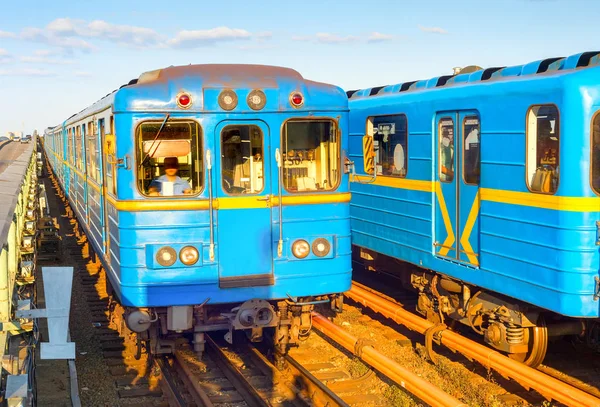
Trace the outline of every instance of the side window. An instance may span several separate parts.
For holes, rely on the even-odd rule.
[[[532,192],[554,194],[558,188],[559,176],[559,113],[557,108],[553,105],[540,105],[531,107],[527,114],[526,140],[527,145],[526,164],[528,187]]]
[[[367,134],[372,135],[373,139],[375,158],[375,167],[378,175],[394,177],[406,177],[408,160],[407,142],[408,140],[407,117],[403,114],[385,116],[369,117],[367,121]]]
[[[223,129],[221,133],[222,184],[223,190],[229,194],[235,195],[240,194],[252,194],[261,192],[264,186],[263,182],[264,162],[263,134],[260,128],[254,125],[240,125],[238,126],[228,126]]]
[[[463,172],[464,181],[466,184],[479,185],[480,179],[480,124],[479,117],[475,116],[468,116],[463,119]]]
[[[454,155],[455,150],[454,127],[454,120],[450,117],[444,117],[440,119],[438,126],[439,150],[439,177],[441,182],[452,182],[454,179]]]
[[[594,117],[592,125],[591,155],[591,184],[593,189],[596,193],[600,195],[600,112],[597,112]]]
[[[139,124],[136,131],[138,185],[142,194],[149,196],[169,196],[195,194],[201,192],[203,185],[203,170],[204,166],[202,144],[201,146],[202,136],[200,125],[194,121],[169,121],[163,126],[163,121],[150,121]]]

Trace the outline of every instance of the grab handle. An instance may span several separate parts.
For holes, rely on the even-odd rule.
[[[207,172],[208,187],[209,199],[209,213],[210,235],[209,258],[211,262],[214,261],[214,231],[213,208],[213,203],[212,180],[212,173],[211,152],[208,148],[206,152]]]

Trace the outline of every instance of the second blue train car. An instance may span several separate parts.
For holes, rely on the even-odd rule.
[[[600,76],[600,52],[588,52],[564,58],[552,58],[518,66],[483,69],[472,67],[454,75],[348,92],[350,99],[350,157],[355,163],[358,174],[352,179],[351,225],[357,256],[368,268],[385,269],[401,276],[405,286],[419,290],[418,310],[437,324],[456,319],[483,335],[487,343],[534,367],[543,361],[550,337],[568,334],[586,335],[589,343],[600,345]]]

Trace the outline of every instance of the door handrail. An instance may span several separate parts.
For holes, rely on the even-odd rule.
[[[214,231],[213,208],[213,203],[212,180],[212,171],[211,154],[211,150],[207,149],[206,153],[207,171],[207,183],[209,198],[209,219],[210,237],[209,256],[210,262],[214,261]]]
[[[282,180],[281,155],[278,147],[275,153],[278,170],[278,200],[279,220],[278,218],[279,226],[279,238],[277,250],[278,252],[278,257],[282,257],[283,243],[282,218],[282,210],[283,206],[282,201],[282,186],[281,188]]]

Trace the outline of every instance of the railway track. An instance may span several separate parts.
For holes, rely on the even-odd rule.
[[[465,337],[456,332],[447,329],[436,333],[435,342],[446,347],[454,352],[459,352],[471,360],[475,360],[486,368],[497,371],[501,376],[515,381],[527,390],[533,389],[548,400],[553,400],[567,406],[600,406],[600,393],[598,389],[557,370],[543,365],[536,369],[531,368],[513,360],[486,346]],[[415,332],[425,334],[435,325],[412,312],[407,310],[403,305],[392,298],[355,281],[350,291],[345,296],[355,303],[368,308],[386,318]],[[413,301],[405,294],[400,294],[403,302],[411,303]]]

